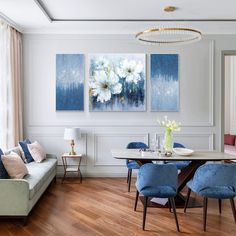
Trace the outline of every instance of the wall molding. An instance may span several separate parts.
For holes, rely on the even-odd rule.
[[[62,127],[69,126],[90,127],[153,127],[157,127],[156,121],[150,120],[144,121],[129,121],[127,120],[122,122],[118,120],[113,121],[104,119],[93,121],[95,120],[90,120],[89,114],[94,114],[94,112],[88,112],[88,107],[85,107],[85,110],[81,113],[86,114],[86,116],[83,121],[78,121],[78,120],[70,122],[71,121],[39,122],[34,116],[35,105],[33,93],[34,94],[33,80],[29,79],[28,82],[28,86],[27,90],[31,98],[28,102],[27,117],[29,119],[27,123],[27,127],[31,128],[36,127]],[[209,58],[209,86],[208,97],[209,107],[208,120],[200,122],[188,122],[182,123],[182,127],[214,127],[214,63],[214,40],[207,40],[208,44]],[[40,41],[46,37],[45,40],[49,40],[50,38],[54,40],[61,37],[53,37],[45,36],[37,40],[29,38],[27,48],[28,46],[27,58],[28,56],[28,64],[30,61],[32,65],[35,65],[35,56],[31,53],[34,41]],[[150,113],[160,115],[165,114],[162,112],[154,112],[150,111],[150,96],[147,94],[150,94],[148,84],[146,84],[147,91],[146,94],[146,111],[140,113]],[[30,79],[35,77],[34,72],[29,66],[26,69]],[[88,55],[86,55],[85,66],[86,70],[85,73],[87,77],[88,75],[87,71],[88,67]],[[151,67],[147,56],[146,67],[146,72],[148,75],[148,68]],[[85,93],[88,93],[87,89],[86,76],[85,80]],[[88,102],[85,100],[85,106],[88,106]],[[114,116],[115,112],[108,112]],[[62,40],[70,40],[69,37]],[[95,40],[96,36],[91,39]],[[72,40],[78,40],[78,36],[77,38]],[[138,114],[141,112],[133,112]],[[149,52],[144,54],[149,55]],[[83,37],[81,40],[85,40]],[[147,83],[149,82],[147,77]],[[74,111],[78,113],[82,112]],[[129,113],[128,111],[123,113]]]
[[[186,137],[191,138],[200,137],[198,138],[203,137],[207,137],[208,139],[208,149],[210,150],[214,150],[214,138],[215,134],[214,133],[206,132],[199,133],[199,132],[187,132],[179,133],[181,132],[175,133],[177,132],[173,133],[173,138],[176,137]],[[156,133],[155,136],[156,141],[158,138],[159,140],[164,137],[164,133]]]
[[[141,140],[142,138],[144,142],[148,145],[149,145],[149,133],[96,133],[98,134],[94,134],[94,155],[93,166],[107,166],[105,167],[112,166],[126,166],[124,165],[119,164],[115,165],[112,165],[108,163],[109,164],[99,164],[98,146],[98,139],[102,137],[111,137],[109,138],[116,137],[140,137]]]
[[[230,133],[232,134],[236,134],[236,83],[235,79],[236,73],[236,59],[235,57],[231,57],[230,70]]]

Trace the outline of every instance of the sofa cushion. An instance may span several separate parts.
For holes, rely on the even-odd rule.
[[[9,176],[3,164],[2,159],[3,158],[1,158],[3,154],[4,156],[4,154],[0,148],[0,179],[8,179],[9,177]]]
[[[235,145],[235,136],[234,135],[226,134],[224,136],[224,144],[229,145]]]
[[[28,148],[27,144],[31,144],[30,140],[29,139],[25,139],[27,140],[21,141],[19,143],[19,147],[21,148],[22,152],[23,159],[25,159],[27,163],[33,162],[34,160],[29,151]]]
[[[10,177],[10,178],[15,179],[21,179],[28,174],[28,171],[23,161],[19,155],[17,153],[11,152],[10,154],[6,155],[2,155],[2,161],[5,168],[7,172]]]
[[[46,159],[46,154],[42,146],[36,141],[34,143],[28,144],[27,145],[29,151],[34,160],[34,161],[39,163]]]
[[[29,185],[29,197],[31,200],[34,196],[40,189],[43,185],[44,183],[53,172],[55,170],[57,162],[57,160],[53,158],[48,158],[42,162],[41,163],[31,162],[27,164],[26,165],[27,168],[29,173],[24,179],[28,181]]]
[[[13,152],[17,154],[23,159],[21,155],[20,148],[19,147],[15,147],[13,148],[12,148],[6,151],[5,154],[6,155],[11,154],[9,153]]]

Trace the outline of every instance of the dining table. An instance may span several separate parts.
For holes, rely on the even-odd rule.
[[[135,160],[140,166],[145,164],[154,162],[158,163],[162,163],[165,161],[191,161],[187,166],[180,171],[178,175],[177,186],[177,195],[175,198],[176,207],[183,208],[185,203],[185,196],[181,192],[184,188],[189,180],[193,178],[194,174],[199,167],[207,162],[226,162],[231,163],[236,162],[236,156],[227,154],[223,152],[215,151],[195,151],[190,155],[186,156],[182,155],[178,155],[174,153],[170,156],[167,156],[163,153],[157,151],[133,149],[112,149],[111,151],[112,157],[116,159],[131,160]],[[149,199],[148,204],[149,207],[168,207],[168,201],[164,204],[163,202],[160,204],[152,201],[152,199]],[[188,207],[202,207],[202,204],[198,202],[195,198],[190,198]],[[144,204],[144,198],[140,195],[140,199]]]

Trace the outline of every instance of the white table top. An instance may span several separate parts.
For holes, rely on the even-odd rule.
[[[177,161],[186,160],[204,160],[211,161],[232,160],[236,160],[236,156],[230,155],[222,152],[212,151],[196,151],[190,156],[179,156],[175,154],[174,153],[171,157],[161,156],[155,152],[141,152],[137,149],[112,149],[111,152],[113,157],[117,159],[141,160],[151,160],[155,161],[168,160],[173,160]]]
[[[82,154],[80,153],[75,154],[77,155],[70,155],[69,153],[65,153],[61,156],[64,157],[68,157],[73,158],[82,157]]]

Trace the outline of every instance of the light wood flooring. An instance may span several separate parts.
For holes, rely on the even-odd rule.
[[[62,184],[59,178],[56,183],[51,185],[39,201],[30,214],[27,225],[23,226],[21,220],[0,219],[0,236],[12,235],[17,236],[40,235],[44,236],[49,235],[54,235],[58,236],[65,235],[79,236],[102,235],[114,236],[155,235],[161,235],[165,236],[174,235],[209,235],[213,236],[218,235],[236,235],[236,228],[228,199],[223,201],[222,210],[222,214],[218,214],[218,205],[216,200],[209,200],[209,205],[207,225],[207,231],[205,234],[202,229],[202,208],[189,209],[185,215],[182,209],[177,209],[181,232],[177,234],[173,214],[166,209],[148,208],[146,223],[146,230],[142,231],[141,225],[142,221],[142,203],[139,201],[136,213],[133,210],[135,195],[134,179],[132,182],[131,193],[127,192],[126,178],[88,178],[83,180],[82,184],[72,182]]]

